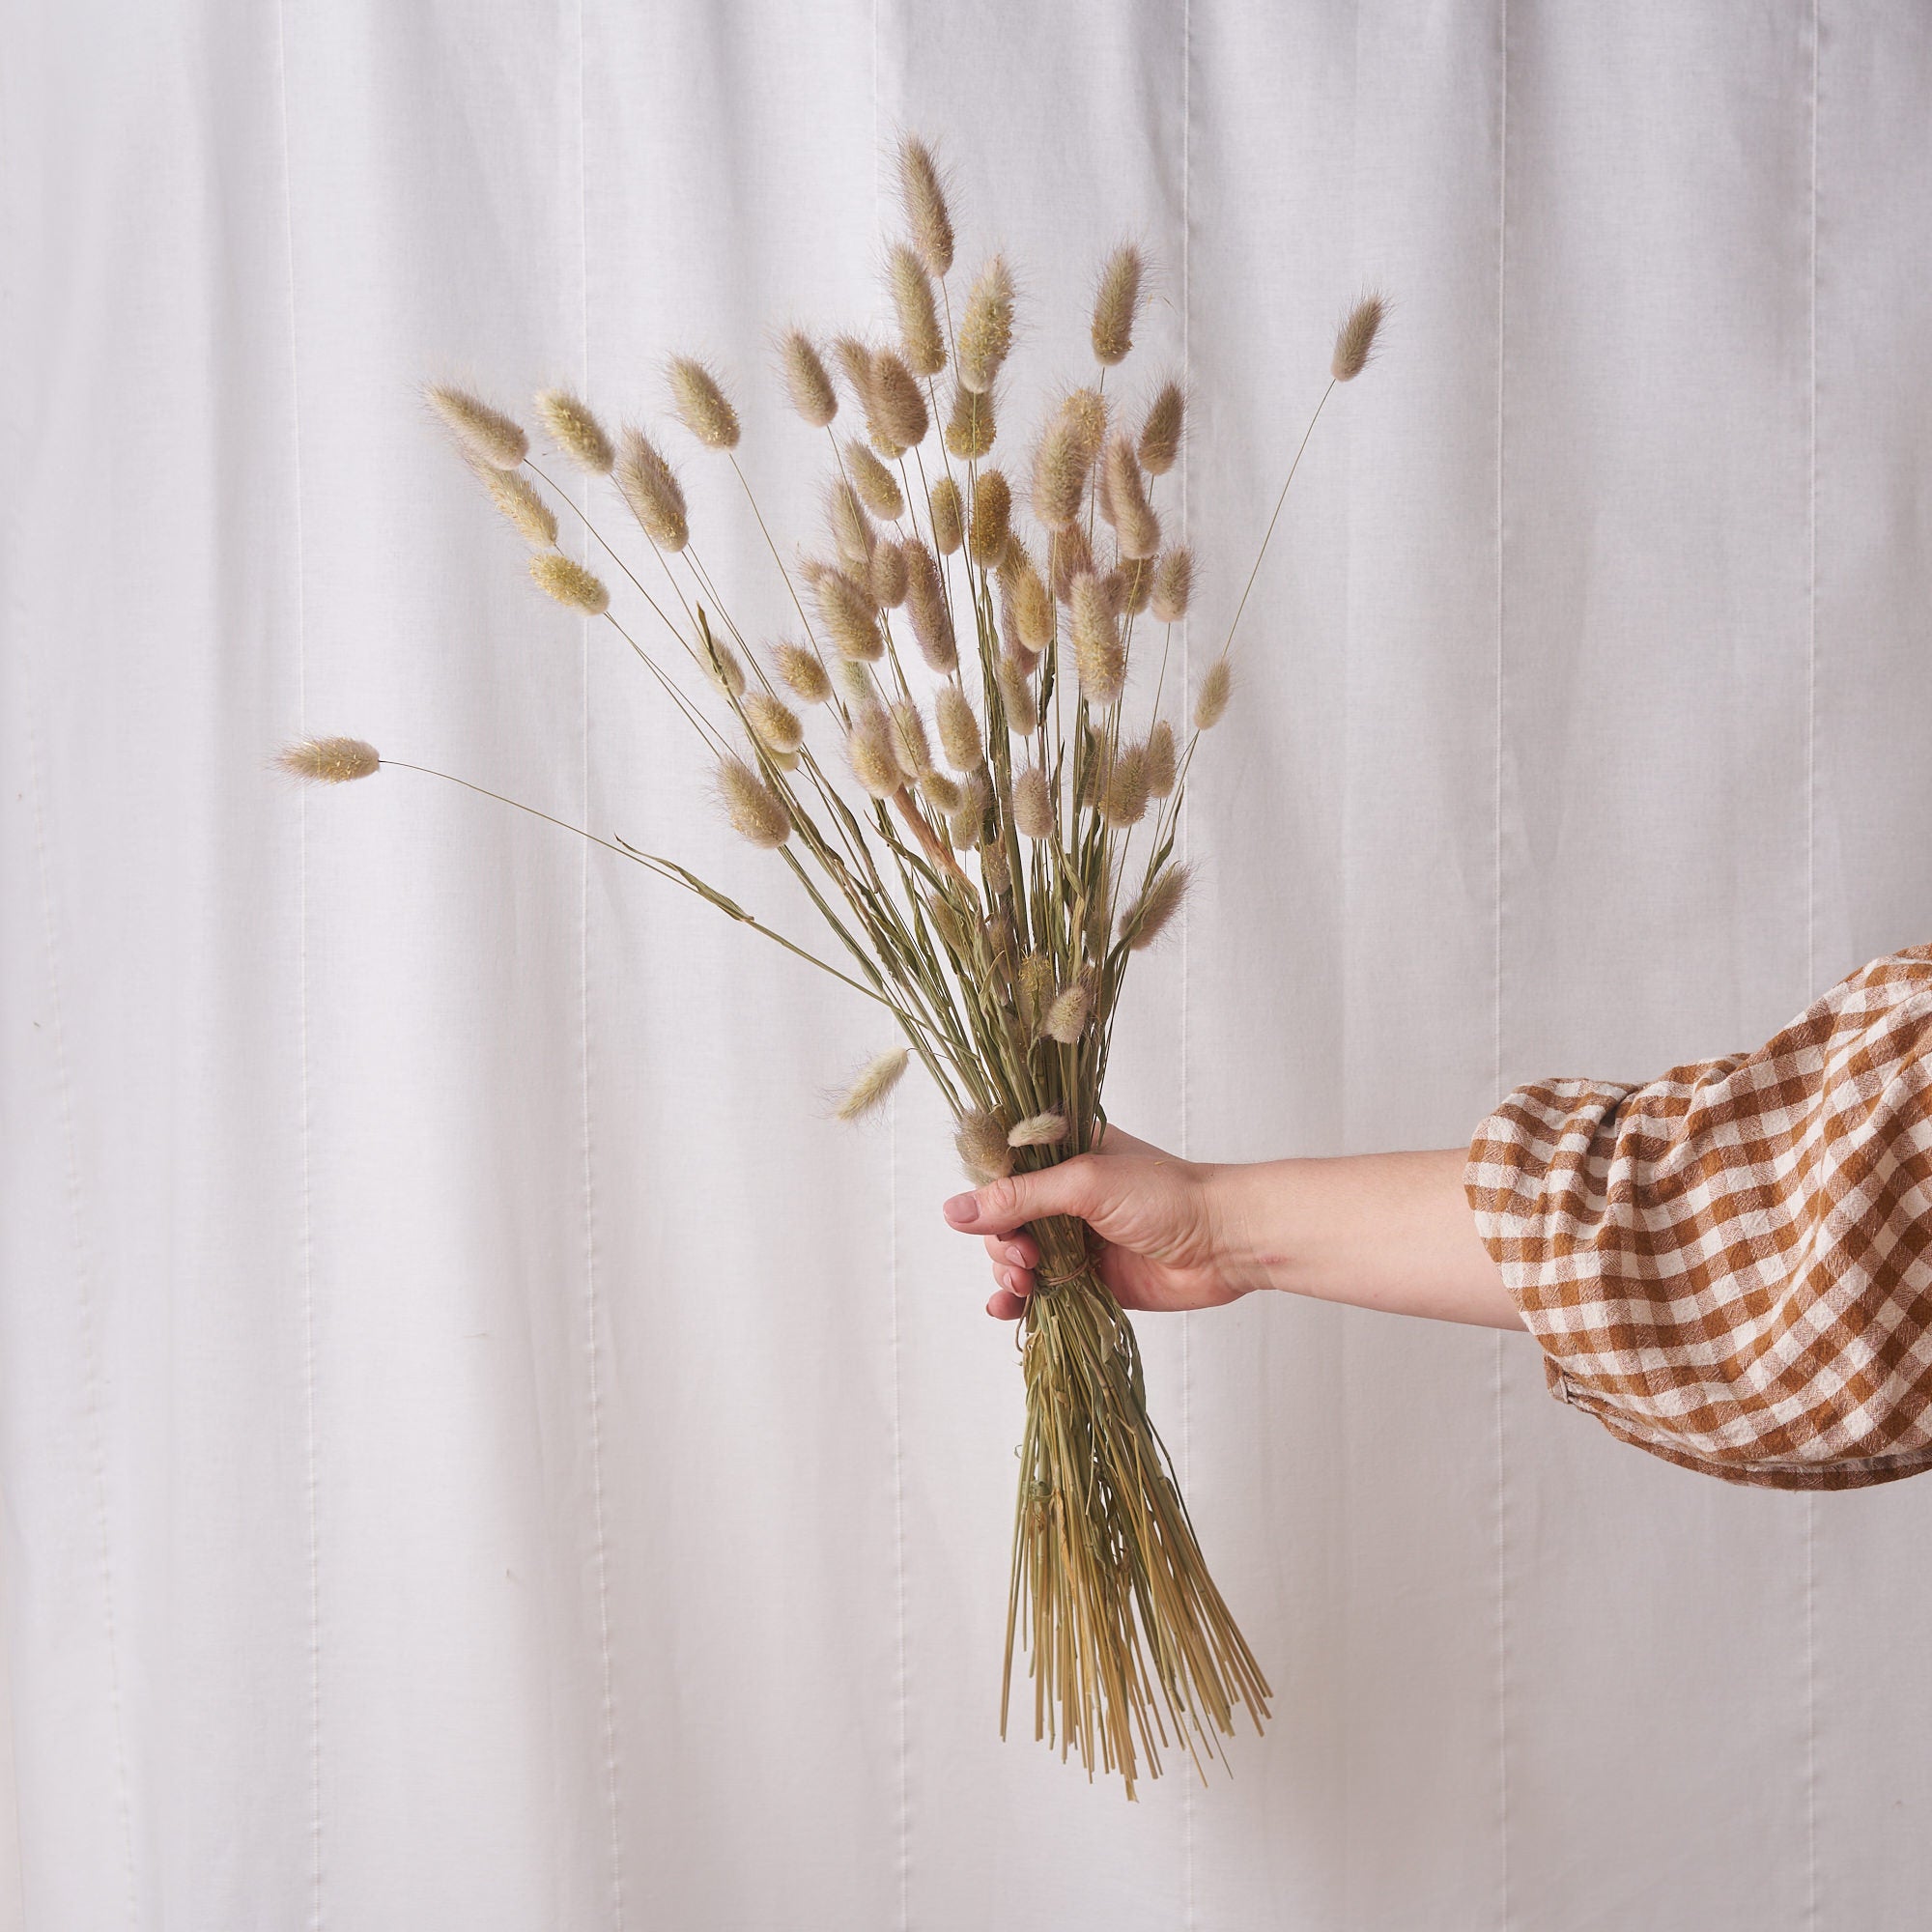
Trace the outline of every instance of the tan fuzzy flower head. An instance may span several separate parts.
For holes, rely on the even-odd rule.
[[[1194,723],[1197,729],[1204,732],[1212,728],[1225,715],[1233,691],[1233,673],[1230,662],[1225,656],[1216,660],[1205,676],[1197,697],[1194,713]]]
[[[374,747],[357,738],[338,736],[303,738],[281,748],[273,761],[284,774],[304,781],[335,784],[349,782],[374,775],[382,762]]]
[[[1117,702],[1122,692],[1125,675],[1125,654],[1117,618],[1099,580],[1090,570],[1077,577],[1071,585],[1072,643],[1080,690],[1090,704],[1103,708]]]
[[[869,711],[878,705],[878,689],[867,664],[863,661],[835,656],[830,668],[831,678],[839,696],[854,713]]]
[[[750,842],[764,849],[776,849],[787,842],[792,823],[784,803],[747,763],[735,756],[725,756],[718,767],[719,793],[732,827]]]
[[[1171,863],[1157,875],[1145,894],[1122,916],[1121,934],[1130,951],[1141,951],[1152,945],[1169,924],[1181,904],[1190,883],[1190,869],[1185,864]]]
[[[892,723],[883,708],[875,704],[856,708],[847,738],[845,751],[854,776],[864,790],[873,798],[888,799],[901,788],[904,779],[895,754]]]
[[[869,589],[864,589],[841,570],[827,571],[815,587],[815,597],[822,617],[838,654],[851,661],[869,663],[883,657],[884,641]]]
[[[1380,294],[1370,294],[1356,303],[1338,329],[1331,367],[1333,378],[1339,382],[1350,381],[1360,374],[1370,359],[1378,334],[1386,314],[1386,300]]]
[[[869,512],[887,522],[895,522],[904,516],[905,500],[898,481],[867,445],[854,439],[848,439],[844,445],[845,468],[853,487]]]
[[[929,494],[929,511],[933,540],[942,555],[951,555],[959,550],[964,540],[964,514],[961,494],[955,481],[949,475],[934,483]]]
[[[839,476],[829,483],[826,505],[827,525],[835,550],[844,567],[858,577],[868,573],[877,538],[862,499],[850,482]]]
[[[1117,433],[1108,440],[1104,463],[1107,493],[1121,555],[1129,560],[1152,557],[1159,548],[1160,524],[1149,501],[1132,441],[1124,433]]]
[[[836,1108],[836,1118],[851,1122],[865,1117],[883,1105],[902,1077],[909,1062],[909,1049],[897,1048],[882,1053],[869,1062],[848,1088]]]
[[[920,778],[918,788],[922,797],[934,810],[949,818],[963,809],[967,799],[966,791],[946,773],[935,769]]]
[[[1019,773],[1014,782],[1012,813],[1014,827],[1027,838],[1037,841],[1052,836],[1054,819],[1050,796],[1044,773],[1037,766],[1028,766]]]
[[[781,753],[790,753],[799,751],[803,742],[803,724],[796,712],[774,695],[761,690],[753,693],[746,698],[744,707],[747,720],[759,741],[770,751]]]
[[[853,399],[862,411],[869,414],[872,375],[870,348],[858,336],[843,334],[834,339],[833,352]]]
[[[947,353],[937,315],[932,285],[924,266],[916,252],[902,242],[893,246],[888,259],[888,275],[905,360],[916,375],[928,378],[939,374],[946,366]]]
[[[888,711],[893,755],[899,770],[907,780],[916,781],[931,773],[934,765],[923,717],[915,701],[907,698],[893,701]]]
[[[1085,1028],[1091,1005],[1089,989],[1084,983],[1076,982],[1057,994],[1048,1007],[1039,1028],[1043,1036],[1065,1045],[1077,1044]]]
[[[1141,298],[1144,269],[1143,257],[1136,246],[1128,242],[1117,248],[1102,270],[1094,304],[1091,333],[1094,355],[1102,365],[1112,367],[1122,361],[1131,349],[1133,327]]]
[[[1095,565],[1092,549],[1083,526],[1077,523],[1056,534],[1050,550],[1052,585],[1055,596],[1062,602],[1070,603],[1073,584],[1081,575],[1094,573]]]
[[[1031,737],[1038,727],[1039,718],[1037,703],[1027,667],[1009,655],[1002,658],[996,668],[996,678],[1009,730],[1021,738]]]
[[[1149,793],[1155,799],[1165,799],[1172,794],[1177,779],[1176,744],[1172,726],[1165,719],[1154,724],[1147,744],[1146,771]]]
[[[822,428],[832,423],[838,412],[838,397],[817,348],[804,331],[795,327],[785,331],[780,341],[780,362],[788,397],[796,412],[811,427]]]
[[[979,724],[971,704],[959,687],[949,683],[940,688],[935,701],[937,732],[947,761],[954,770],[964,773],[978,770],[984,762],[984,753]]]
[[[1003,257],[995,254],[982,270],[970,295],[958,333],[958,379],[962,387],[980,394],[989,391],[1011,348],[1015,308],[1012,276]]]
[[[936,560],[922,539],[912,539],[903,547],[908,574],[906,606],[921,653],[928,667],[939,675],[949,675],[957,666],[956,639]]]
[[[782,682],[803,702],[815,705],[828,701],[833,695],[831,681],[823,665],[811,651],[794,642],[781,641],[773,647],[773,661]]]
[[[954,251],[953,229],[938,165],[928,145],[909,135],[899,145],[898,171],[901,201],[914,243],[923,264],[932,276],[943,279],[952,266]]]
[[[513,419],[491,407],[469,392],[450,385],[431,384],[424,389],[425,398],[469,453],[487,464],[505,470],[517,469],[527,456],[527,435]]]
[[[1013,1149],[1056,1145],[1066,1138],[1068,1130],[1065,1117],[1058,1111],[1049,1111],[1032,1116],[1018,1122],[1008,1133],[1008,1145]]]
[[[949,452],[959,461],[977,461],[989,453],[994,444],[996,432],[992,399],[990,393],[977,393],[960,384],[955,388],[943,438]]]
[[[577,466],[592,473],[610,474],[615,463],[615,451],[607,433],[587,405],[567,389],[554,388],[538,392],[534,399],[536,412],[553,442]]]
[[[1007,1128],[994,1114],[974,1110],[962,1116],[955,1133],[955,1146],[968,1176],[978,1184],[1006,1177],[1011,1173],[1011,1152],[1007,1143]]]
[[[602,615],[609,610],[610,593],[601,580],[582,564],[558,552],[539,552],[529,559],[530,576],[554,601],[589,615]]]
[[[868,580],[871,594],[878,605],[887,610],[895,609],[904,603],[908,589],[908,569],[905,551],[900,544],[890,540],[882,540],[874,551]]]
[[[906,363],[894,350],[876,350],[871,359],[870,422],[874,441],[894,457],[922,443],[931,423],[924,394]]]
[[[1190,599],[1193,575],[1193,561],[1190,549],[1176,545],[1162,554],[1155,569],[1151,596],[1151,611],[1156,620],[1163,622],[1179,621],[1185,616]]]
[[[1011,595],[1013,620],[1020,641],[1035,657],[1046,650],[1054,639],[1056,622],[1053,600],[1037,569],[1029,565],[1016,576]]]
[[[980,472],[973,494],[967,536],[968,553],[975,561],[988,567],[996,566],[1004,554],[1010,529],[1011,491],[1002,470],[990,468]]]
[[[1119,828],[1134,826],[1146,815],[1150,798],[1146,746],[1131,745],[1121,750],[1110,773],[1104,806],[1104,816],[1110,825]]]
[[[1172,469],[1178,457],[1184,422],[1184,395],[1179,384],[1169,381],[1157,393],[1148,412],[1140,437],[1138,453],[1141,466],[1151,475],[1162,475]]]
[[[667,459],[639,429],[625,429],[615,469],[616,485],[639,526],[657,547],[672,554],[682,551],[689,541],[688,510],[680,482]]]
[[[520,533],[536,549],[554,546],[558,530],[556,516],[539,493],[520,471],[503,469],[486,463],[466,451],[466,457],[497,507]]]
[[[737,414],[714,374],[698,359],[681,355],[672,359],[668,367],[668,378],[676,413],[690,433],[707,447],[721,452],[734,450],[742,435]]]
[[[1037,447],[1033,472],[1032,504],[1036,519],[1050,531],[1062,531],[1073,526],[1080,515],[1090,459],[1080,422],[1063,409],[1049,420]]]
[[[731,645],[712,635],[706,634],[703,639],[707,652],[705,667],[707,673],[722,695],[735,701],[743,696],[746,688],[746,672]]]

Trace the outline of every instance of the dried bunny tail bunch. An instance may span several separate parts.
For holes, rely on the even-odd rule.
[[[1192,877],[1187,865],[1174,862],[1161,871],[1142,895],[1121,918],[1121,936],[1129,951],[1141,951],[1152,945],[1171,923],[1183,900]]]
[[[1135,560],[1153,556],[1160,546],[1160,525],[1149,502],[1141,471],[1131,439],[1124,433],[1117,433],[1108,441],[1103,473],[1106,483],[1105,501],[1115,527],[1121,557]]]
[[[1184,394],[1179,383],[1169,381],[1157,393],[1145,417],[1138,447],[1139,463],[1149,474],[1156,476],[1168,473],[1178,457],[1184,422]]]
[[[898,481],[868,446],[855,439],[848,439],[844,444],[844,463],[852,485],[868,511],[887,522],[897,522],[905,513],[905,499]]]
[[[610,474],[615,463],[615,451],[609,437],[587,405],[567,389],[554,388],[538,392],[534,399],[535,410],[553,442],[578,467],[595,474]]]
[[[736,412],[717,379],[703,362],[694,357],[677,356],[668,363],[667,374],[676,414],[690,433],[706,447],[724,453],[735,449],[742,432]]]
[[[527,455],[528,443],[526,432],[512,418],[487,405],[469,391],[443,384],[427,385],[423,395],[468,454],[498,469],[511,470],[520,467]]]
[[[1378,293],[1371,293],[1357,301],[1338,329],[1331,365],[1332,377],[1339,382],[1348,382],[1358,376],[1370,360],[1378,334],[1388,311],[1386,298]]]
[[[814,705],[829,701],[833,694],[832,682],[823,665],[812,652],[791,641],[781,641],[772,648],[773,661],[781,679],[800,701]]]
[[[924,378],[938,375],[946,367],[947,352],[936,311],[932,284],[923,263],[912,248],[903,243],[895,243],[888,258],[888,277],[905,359],[916,375]]]
[[[1091,338],[1094,356],[1103,366],[1112,367],[1123,360],[1132,347],[1133,327],[1141,299],[1145,262],[1137,246],[1126,242],[1115,250],[1101,272],[1092,318]]]
[[[529,559],[530,575],[540,587],[558,603],[591,616],[601,616],[609,611],[610,593],[602,581],[582,564],[558,552],[539,552]]]
[[[899,194],[916,251],[928,273],[942,280],[952,267],[954,251],[953,229],[939,168],[928,145],[910,135],[901,141],[898,157]]]
[[[466,450],[466,457],[497,507],[527,542],[537,549],[548,549],[555,544],[558,528],[557,518],[537,490],[518,471],[502,469],[484,462]]]
[[[631,427],[623,433],[621,450],[615,466],[615,478],[620,492],[641,528],[657,547],[670,553],[682,552],[689,540],[688,511],[682,488],[669,463],[641,431]]]
[[[970,295],[958,335],[958,378],[961,387],[980,395],[989,392],[1011,348],[1015,309],[1013,281],[1003,256],[994,255],[982,270]]]
[[[749,765],[736,756],[727,755],[720,760],[717,773],[719,794],[732,828],[753,844],[764,849],[776,849],[785,844],[791,830],[790,814],[782,801]]]
[[[283,774],[302,781],[339,784],[373,776],[380,768],[381,760],[374,747],[362,740],[345,736],[301,738],[280,749],[273,762]]]
[[[1185,616],[1191,592],[1193,566],[1191,551],[1183,546],[1176,546],[1162,554],[1154,570],[1151,590],[1151,611],[1156,620],[1166,623],[1179,621]]]
[[[909,1050],[904,1047],[884,1051],[866,1065],[839,1099],[835,1109],[836,1119],[846,1122],[856,1122],[878,1109],[892,1094],[905,1072],[909,1060]]]
[[[836,418],[838,406],[836,390],[816,347],[803,330],[793,327],[781,336],[779,346],[780,364],[789,401],[799,416],[812,428],[825,428]]]
[[[995,1114],[974,1109],[962,1115],[955,1132],[955,1146],[969,1178],[980,1183],[1004,1178],[1011,1173],[1011,1151],[1007,1141],[1007,1130]]]
[[[1213,728],[1226,713],[1233,690],[1233,671],[1229,659],[1225,655],[1215,661],[1205,676],[1197,697],[1194,712],[1194,724],[1197,730],[1205,732]]]
[[[934,483],[929,494],[928,504],[933,542],[942,555],[951,555],[960,549],[964,540],[964,513],[962,497],[957,483],[949,475]]]

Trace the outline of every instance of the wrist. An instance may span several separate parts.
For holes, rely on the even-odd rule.
[[[1209,1223],[1212,1228],[1216,1273],[1237,1294],[1289,1288],[1296,1269],[1290,1244],[1295,1217],[1282,1213],[1283,1202],[1293,1188],[1295,1160],[1280,1160],[1271,1162],[1208,1164],[1203,1170]]]

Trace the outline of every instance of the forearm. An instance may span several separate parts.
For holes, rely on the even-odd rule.
[[[1463,1190],[1464,1149],[1220,1165],[1208,1170],[1229,1277],[1241,1290],[1266,1288],[1389,1312],[1505,1328],[1524,1325],[1478,1232]]]

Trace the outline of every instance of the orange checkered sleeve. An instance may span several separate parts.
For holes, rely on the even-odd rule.
[[[1897,1479],[1932,1465],[1932,945],[1880,957],[1839,982],[1757,1051],[1677,1066],[1643,1086],[1559,1078],[1515,1088],[1471,1137],[1464,1186],[1482,1236],[1544,1354],[1551,1394],[1593,1415],[1616,1436],[1676,1463],[1733,1481],[1790,1489],[1843,1489]]]

